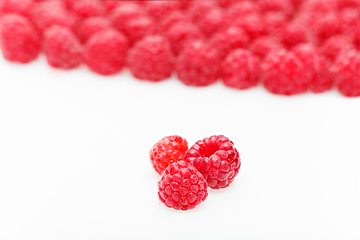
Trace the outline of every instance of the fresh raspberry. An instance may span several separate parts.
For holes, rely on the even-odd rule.
[[[112,11],[118,7],[122,5],[127,4],[127,2],[125,1],[102,1],[107,13],[108,13]]]
[[[160,24],[162,31],[166,32],[167,31],[175,24],[181,22],[189,22],[189,21],[188,17],[182,12],[180,11],[176,11],[174,12],[173,12],[164,17],[160,22]]]
[[[128,38],[131,44],[134,44],[135,42],[148,35],[153,35],[158,33],[158,28],[155,22],[153,21],[149,18],[144,16],[145,17],[141,17],[135,18],[127,23],[124,27],[124,32]]]
[[[355,8],[345,8],[339,13],[340,15],[342,32],[350,35],[352,34],[352,32],[356,31],[357,26],[360,24],[360,10]]]
[[[85,46],[84,55],[84,60],[88,67],[95,72],[104,75],[109,75],[114,74],[121,70],[125,64],[126,60],[127,53],[128,47],[128,41],[125,36],[115,30],[109,29],[97,33],[92,36],[87,42]]]
[[[233,26],[226,29],[215,34],[209,39],[209,43],[210,47],[218,50],[219,55],[221,59],[225,58],[233,49],[240,48],[247,48],[249,43],[249,38],[245,32],[240,28]]]
[[[335,79],[335,83],[340,93],[348,97],[356,97],[360,96],[360,54],[354,50],[349,52],[343,52],[337,59],[333,66],[332,70],[334,74]]]
[[[37,58],[40,51],[40,40],[36,32],[29,21],[26,18],[19,15],[11,14],[7,14],[1,18],[0,25],[0,44],[4,58],[10,61],[14,61],[22,63],[27,63]]]
[[[87,40],[94,34],[103,30],[110,29],[112,26],[111,22],[106,18],[102,17],[92,17],[84,20],[78,25],[77,30],[77,35],[81,43],[85,44]]]
[[[283,28],[280,34],[281,43],[288,49],[290,49],[299,44],[308,42],[308,35],[306,29],[303,25],[294,22],[289,24]]]
[[[316,93],[320,93],[325,91],[330,90],[333,84],[333,80],[331,76],[326,62],[324,58],[318,54],[315,48],[310,44],[300,44],[295,47],[291,50],[294,54],[302,63],[304,68],[303,73],[304,78],[308,79],[309,83],[310,83],[309,88],[310,91]]]
[[[254,15],[260,14],[260,10],[257,4],[253,2],[249,1],[240,1],[238,2],[234,1],[235,4],[231,6],[232,7],[227,10],[228,11],[228,15],[230,19],[237,19],[240,17],[247,15],[251,15],[256,14]]]
[[[186,12],[189,16],[191,20],[195,23],[197,23],[200,18],[205,14],[210,11],[217,8],[216,1],[191,1],[188,7]]]
[[[197,24],[202,31],[206,36],[210,36],[216,32],[229,26],[230,26],[230,22],[229,20],[223,11],[219,9],[214,9],[206,13],[198,19]]]
[[[338,0],[305,0],[300,9],[300,12],[308,12],[322,14],[326,14],[331,12],[335,12],[337,9]]]
[[[234,25],[238,26],[244,30],[252,40],[257,38],[265,34],[266,32],[266,25],[264,21],[260,16],[261,15],[253,14],[249,14],[240,18]]]
[[[54,67],[66,69],[71,69],[76,67],[80,65],[82,58],[82,47],[80,43],[72,31],[67,28],[60,26],[53,26],[45,31],[44,36],[44,48],[48,63]]]
[[[167,207],[172,208],[176,210],[183,210],[183,211],[195,208],[207,198],[208,194],[207,189],[208,185],[201,173],[197,170],[191,165],[184,161],[180,161],[171,164],[164,172],[158,184],[158,196],[161,202],[163,202]]]
[[[238,174],[241,164],[241,160],[239,154],[232,141],[231,141],[226,137],[222,135],[217,136],[216,135],[200,140],[193,145],[187,152],[185,156],[185,160],[190,163],[203,175],[209,186],[211,188],[215,189],[224,188],[230,185]]]
[[[236,4],[236,1],[230,0],[218,0],[218,2],[217,2],[220,7],[223,8],[229,8]]]
[[[209,85],[213,83],[218,79],[220,72],[220,59],[216,49],[211,49],[208,45],[201,41],[195,41],[189,44],[188,44],[180,55],[177,62],[176,67],[177,74],[180,81],[187,85],[194,86],[205,86]]]
[[[271,51],[282,49],[283,46],[281,44],[276,38],[269,36],[264,36],[257,38],[252,44],[250,48],[250,49],[255,55],[261,59],[265,58]]]
[[[321,51],[322,55],[332,62],[333,61],[339,56],[342,51],[348,51],[355,48],[352,43],[352,39],[345,35],[335,35],[326,40],[322,46]]]
[[[342,33],[341,32],[341,22],[337,14],[333,13],[325,15],[323,18],[318,19],[315,23],[313,27],[313,32],[315,36],[319,43],[321,43],[325,41],[330,37],[334,35]]]
[[[282,12],[268,12],[264,14],[264,21],[266,29],[266,33],[273,36],[277,36],[280,35],[281,31],[285,26],[287,24],[288,20],[287,16]]]
[[[353,44],[358,51],[360,51],[360,23],[354,30],[350,36],[353,38]]]
[[[128,66],[134,77],[139,79],[148,80],[155,82],[170,78],[173,70],[173,58],[172,51],[170,45],[167,40],[163,37],[158,35],[151,35],[145,37],[141,40],[139,40],[129,52],[128,61]]]
[[[183,160],[184,155],[188,149],[188,144],[185,138],[175,135],[165,137],[155,144],[150,151],[150,158],[152,165],[156,171],[161,175],[165,169],[173,163],[178,161]]]
[[[150,16],[156,20],[158,21],[171,13],[179,9],[179,2],[177,1],[147,1],[145,7],[146,10],[149,16]]]
[[[262,77],[263,83],[266,89],[271,92],[275,94],[290,95],[298,94],[304,92],[308,89],[309,84],[307,79],[303,77],[303,67],[301,61],[292,53],[285,50],[271,51],[264,60],[262,67]]]
[[[106,10],[102,2],[103,1],[91,0],[76,0],[73,5],[72,11],[79,17],[81,18],[85,18],[99,16],[104,15]]]
[[[281,12],[289,16],[290,16],[294,13],[294,9],[292,3],[288,0],[262,0],[257,2],[260,8],[263,13],[268,12]]]
[[[10,13],[12,13],[22,15],[26,17],[28,17],[30,16],[30,12],[34,2],[34,0],[0,0],[0,12],[3,12],[3,14]]]
[[[178,55],[188,43],[194,40],[198,40],[203,38],[202,32],[201,31],[197,26],[190,23],[184,22],[179,22],[175,24],[166,32],[166,37],[167,37],[172,47],[173,51],[175,55]]]
[[[222,79],[225,85],[231,87],[239,89],[248,89],[258,84],[259,78],[259,59],[253,55],[250,51],[241,49],[236,49],[227,56],[222,63]]]
[[[339,0],[337,1],[338,7],[338,9],[341,10],[345,8],[360,8],[360,1],[358,0]]]
[[[139,5],[132,3],[121,4],[120,6],[115,8],[111,13],[109,18],[116,29],[120,31],[124,31],[126,25],[132,20],[140,17],[145,16],[145,12],[143,10]]]

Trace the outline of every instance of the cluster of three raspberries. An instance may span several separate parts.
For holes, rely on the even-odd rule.
[[[197,141],[189,150],[187,140],[176,135],[165,137],[154,145],[150,151],[150,158],[154,168],[161,176],[158,186],[158,197],[166,206],[178,210],[188,210],[194,208],[206,199],[208,195],[207,188],[218,189],[227,187],[233,182],[239,171],[241,164],[241,160],[239,154],[232,141],[222,135],[216,135]]]

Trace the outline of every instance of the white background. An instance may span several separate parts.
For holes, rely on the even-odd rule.
[[[320,95],[310,93],[292,97],[272,95],[260,87],[245,91],[226,88],[220,82],[205,88],[186,87],[175,78],[156,84],[133,79],[127,71],[111,77],[99,76],[82,67],[72,71],[61,71],[49,67],[43,57],[28,65],[9,63],[0,57],[0,240],[64,240],[157,239],[198,239],[205,236],[209,239],[327,239],[360,239],[360,98],[345,98],[334,90]],[[242,160],[242,166],[238,176],[229,188],[219,191],[209,190],[208,199],[194,210],[183,212],[167,208],[157,199],[157,182],[160,178],[150,165],[148,153],[153,144],[166,135],[180,135],[188,140],[190,146],[198,140],[219,133],[230,138],[238,149]]]

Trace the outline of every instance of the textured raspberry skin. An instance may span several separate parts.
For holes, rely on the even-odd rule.
[[[31,24],[26,18],[19,15],[13,14],[7,14],[2,17],[0,23],[0,44],[1,48],[4,58],[10,61],[14,61],[22,63],[27,63],[37,58],[39,54],[40,50],[40,40],[38,35],[34,29]]]
[[[297,44],[304,43],[308,42],[308,35],[305,27],[302,25],[298,23],[292,23],[288,24],[282,29],[280,39],[281,39],[281,43],[288,49],[290,49],[297,45]]]
[[[179,57],[176,66],[177,75],[179,80],[185,84],[191,86],[206,86],[211,84],[215,82],[218,78],[220,74],[220,59],[218,54],[216,50],[208,47],[208,45],[201,41],[195,41],[187,45]]]
[[[160,26],[162,31],[165,32],[169,30],[174,24],[181,22],[189,22],[189,20],[188,18],[183,12],[179,11],[175,11],[165,16],[164,17],[160,22]]]
[[[210,48],[218,49],[217,50],[221,59],[225,58],[232,50],[239,48],[247,48],[250,40],[246,33],[240,28],[233,26],[226,29],[215,34],[209,39],[209,42]]]
[[[210,36],[218,31],[227,27],[231,25],[229,20],[223,11],[219,9],[214,9],[206,13],[198,19],[197,24],[204,34],[209,37]]]
[[[355,48],[352,43],[352,39],[345,35],[334,35],[325,41],[321,49],[321,54],[325,57],[331,62],[332,62],[340,55],[342,51],[347,51],[351,50]]]
[[[216,189],[228,187],[234,180],[234,179],[238,174],[241,164],[241,160],[238,152],[233,143],[226,137],[222,135],[214,136],[200,140],[193,145],[187,152],[185,156],[185,160],[193,165],[204,177],[208,184],[210,188]]]
[[[74,1],[72,10],[78,17],[83,18],[94,17],[104,15],[106,10],[102,2],[103,1],[85,0],[77,0],[75,1]]]
[[[251,15],[256,14],[254,15],[260,14],[260,10],[257,4],[253,2],[249,1],[242,1],[238,2],[234,1],[236,3],[230,7],[227,11],[227,13],[230,19],[235,19],[239,18],[239,16]]]
[[[159,30],[156,23],[149,18],[144,16],[142,17],[135,18],[129,21],[124,27],[124,31],[123,31],[128,38],[130,42],[130,44],[134,44],[137,41],[148,35],[152,35],[157,34]]]
[[[251,44],[250,50],[255,54],[255,55],[261,59],[263,59],[272,51],[277,51],[283,48],[282,44],[275,38],[270,36],[263,36],[258,38]]]
[[[237,26],[243,29],[247,33],[249,37],[253,40],[265,34],[266,34],[266,25],[262,18],[257,14],[249,14],[240,18],[235,24]]]
[[[310,83],[309,88],[310,91],[316,93],[320,93],[331,89],[333,84],[333,80],[330,74],[328,66],[324,58],[318,54],[315,48],[310,44],[300,44],[295,47],[291,50],[294,54],[302,63],[304,68],[303,71],[303,76],[308,79]]]
[[[179,55],[180,53],[187,44],[192,41],[195,40],[203,39],[203,35],[201,31],[197,26],[187,22],[179,22],[170,27],[170,28],[166,33],[166,37],[167,37],[172,47],[173,51],[175,55]]]
[[[258,1],[258,6],[259,4],[260,9],[263,13],[268,12],[281,12],[289,16],[290,16],[294,13],[294,9],[292,3],[288,0],[260,0],[262,1]]]
[[[288,19],[285,13],[281,12],[268,12],[264,14],[264,21],[266,30],[265,30],[268,35],[276,36],[280,35],[281,31],[284,27],[288,21]]]
[[[157,21],[158,21],[166,16],[179,9],[179,2],[177,1],[147,1],[145,5],[146,13],[147,11],[148,15],[155,19]]]
[[[303,77],[303,66],[300,60],[296,58],[294,54],[285,50],[279,50],[270,52],[263,62],[262,67],[262,80],[264,85],[267,90],[275,94],[288,95],[292,95],[301,93],[307,91],[309,83],[307,79]]]
[[[357,26],[359,26],[360,22],[360,9],[354,8],[345,8],[339,13],[340,15],[342,32],[348,35],[350,35],[355,31],[356,31]]]
[[[349,52],[344,52],[338,57],[333,66],[332,69],[335,79],[335,83],[337,87],[341,94],[348,97],[360,97],[360,54],[355,51],[351,51]]]
[[[34,2],[34,0],[0,0],[0,14],[1,12],[4,14],[8,13],[12,13],[22,15],[26,17],[28,17],[30,16],[30,12]]]
[[[123,32],[125,28],[125,27],[131,20],[144,16],[145,14],[144,10],[138,5],[133,3],[127,3],[119,6],[114,9],[110,14],[109,18],[113,25],[116,29]]]
[[[313,31],[314,35],[319,43],[321,43],[325,41],[330,37],[334,35],[342,33],[341,32],[341,22],[337,14],[335,13],[330,13],[321,18],[318,18],[313,27]]]
[[[101,31],[108,29],[110,29],[112,26],[111,22],[106,18],[102,17],[92,17],[84,20],[78,25],[77,30],[77,35],[81,43],[83,44],[94,34]]]
[[[52,66],[57,68],[70,69],[74,68],[80,65],[82,58],[82,47],[80,43],[72,31],[67,28],[60,26],[54,26],[44,31],[44,48],[48,63]]]
[[[259,59],[253,55],[250,51],[241,49],[236,49],[227,56],[222,63],[222,79],[225,85],[233,88],[242,89],[248,89],[258,84],[259,78]]]
[[[129,51],[128,60],[128,66],[134,77],[145,80],[156,82],[169,78],[171,76],[173,69],[173,56],[172,51],[170,45],[167,40],[163,37],[158,35],[145,36],[142,40],[141,40],[136,43],[133,48]]]
[[[158,184],[158,196],[161,202],[163,202],[167,207],[172,208],[176,210],[181,210],[185,211],[196,207],[206,199],[208,195],[207,189],[208,185],[204,178],[199,171],[195,169],[192,165],[184,161],[179,161],[174,163],[173,163],[167,168],[165,170]]]
[[[190,18],[194,23],[197,23],[200,18],[205,14],[210,11],[217,8],[216,1],[191,1],[189,4],[189,5],[186,12]]]
[[[84,54],[84,60],[87,66],[93,71],[100,74],[105,75],[109,75],[114,74],[120,71],[123,67],[125,65],[128,48],[128,41],[124,35],[112,29],[99,32],[95,34],[89,39],[85,45]]]
[[[184,155],[188,149],[188,144],[185,138],[175,135],[165,137],[158,142],[151,148],[150,153],[150,158],[152,165],[156,172],[162,174],[165,169],[170,165],[175,162],[177,162],[184,159]]]

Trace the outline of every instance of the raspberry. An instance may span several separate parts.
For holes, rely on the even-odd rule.
[[[348,36],[342,35],[335,35],[324,41],[326,42],[322,45],[321,52],[326,58],[332,62],[333,61],[339,56],[342,51],[348,51],[355,48],[353,47],[352,41]]]
[[[259,16],[261,15],[254,14],[242,16],[235,24],[237,26],[238,26],[244,30],[246,30],[245,31],[251,39],[255,39],[262,35],[264,35],[266,32],[266,27],[265,23],[261,17]]]
[[[324,16],[324,17],[317,20],[313,27],[313,32],[319,43],[321,43],[328,39],[330,37],[337,34],[341,33],[341,22],[339,18],[336,13],[332,13]]]
[[[230,185],[238,174],[241,164],[241,160],[238,152],[233,143],[226,137],[222,135],[217,136],[215,135],[201,140],[200,140],[193,145],[187,152],[185,156],[185,160],[190,163],[203,175],[209,186],[211,188],[215,189],[224,188]]]
[[[228,15],[230,19],[238,19],[240,15],[241,17],[247,15],[260,14],[260,10],[258,6],[258,5],[253,2],[247,1],[239,1],[241,2],[237,2],[228,9]]]
[[[341,24],[342,32],[346,33],[351,35],[352,32],[356,31],[357,26],[360,24],[360,10],[355,8],[345,8],[340,12]]]
[[[356,97],[360,96],[360,54],[354,50],[349,52],[343,52],[337,59],[333,66],[333,71],[335,79],[335,83],[340,93],[348,97]]]
[[[197,24],[201,30],[202,30],[205,35],[210,36],[221,29],[223,29],[230,25],[229,20],[225,14],[221,10],[217,9],[214,9],[210,11],[201,16],[197,22]]]
[[[102,2],[103,1],[89,0],[76,0],[73,4],[73,9],[72,9],[75,14],[81,18],[85,18],[99,16],[104,15],[106,9],[105,8]]]
[[[155,20],[159,20],[173,12],[179,9],[179,3],[176,1],[147,1],[145,7],[147,12],[149,16],[153,17]]]
[[[184,155],[188,149],[188,145],[187,140],[176,135],[165,137],[154,145],[150,151],[150,158],[152,165],[156,171],[161,175],[167,167],[173,163],[178,161],[183,160]]]
[[[236,4],[236,1],[230,0],[218,0],[218,5],[222,8],[229,8]]]
[[[0,0],[0,12],[3,12],[4,14],[8,13],[12,13],[22,15],[26,17],[29,17],[29,14],[31,9],[34,2],[34,0]]]
[[[85,62],[90,69],[100,74],[106,75],[110,75],[115,73],[121,70],[125,64],[128,47],[128,42],[126,38],[120,33],[114,30],[110,29],[95,33],[87,42],[85,46],[84,54],[84,58]]]
[[[121,1],[102,1],[107,13],[108,13],[112,11],[118,7],[124,4],[127,4],[127,2]]]
[[[163,80],[168,78],[171,76],[173,68],[173,58],[171,49],[170,45],[166,39],[161,36],[154,35],[152,36],[147,36],[142,39],[136,43],[129,53],[128,60],[128,66],[130,70],[135,77],[139,79],[149,80],[155,82]]]
[[[179,22],[170,27],[170,28],[166,33],[166,37],[167,37],[172,47],[173,51],[175,55],[178,55],[189,42],[196,39],[198,40],[203,38],[201,31],[197,26],[190,23],[184,22]]]
[[[205,14],[210,11],[217,8],[216,2],[214,1],[191,1],[187,9],[187,13],[192,21],[195,23],[197,23],[200,18]]]
[[[145,15],[144,11],[143,10],[139,5],[132,3],[127,3],[121,5],[113,10],[110,15],[110,19],[115,28],[119,30],[120,31],[124,31],[126,25],[132,20],[140,17]]]
[[[304,26],[298,23],[290,23],[282,29],[280,39],[281,37],[281,43],[288,49],[290,49],[300,43],[305,43],[308,41],[308,37],[306,29]]]
[[[211,48],[202,41],[194,41],[185,47],[185,48],[179,57],[177,62],[176,69],[178,76],[179,80],[183,82],[184,84],[192,86],[205,86],[209,85],[213,83],[218,79],[220,71],[220,61],[219,56],[216,50]]]
[[[183,12],[179,11],[176,11],[169,14],[162,19],[160,23],[161,28],[165,33],[169,29],[175,24],[181,22],[188,22],[188,18]]]
[[[275,36],[278,36],[286,24],[288,20],[286,15],[282,12],[267,12],[264,16],[264,21],[266,29],[267,34]]]
[[[180,161],[172,164],[165,170],[158,184],[158,196],[161,202],[163,202],[167,207],[172,208],[176,210],[183,210],[183,211],[195,208],[206,199],[208,195],[207,190],[207,184],[203,176],[192,166],[184,161]]]
[[[324,58],[317,53],[315,48],[310,44],[300,44],[291,50],[294,54],[302,63],[304,68],[303,73],[304,78],[307,78],[310,84],[309,89],[310,91],[316,93],[320,93],[325,91],[330,90],[333,84],[333,81],[330,75],[328,67]]]
[[[220,57],[222,59],[228,55],[228,53],[237,48],[247,48],[249,43],[249,38],[245,32],[240,28],[234,26],[226,29],[215,34],[209,39],[209,44],[211,49],[212,48],[217,49]]]
[[[257,2],[262,12],[282,12],[289,16],[290,16],[294,13],[294,9],[292,3],[288,0],[262,0]]]
[[[241,49],[236,49],[229,54],[225,59],[222,64],[222,79],[225,85],[231,87],[239,89],[247,89],[254,86],[258,84],[259,78],[259,62],[258,58],[253,55],[250,51]]]
[[[301,7],[300,11],[304,11],[309,12],[321,14],[333,12],[337,10],[337,4],[338,0],[311,0],[307,1],[304,1],[303,5]]]
[[[262,67],[262,77],[263,83],[266,89],[271,92],[275,94],[290,95],[301,93],[306,91],[308,87],[308,79],[303,77],[303,67],[301,61],[292,53],[285,50],[278,51],[274,51],[270,52],[263,62]]]
[[[282,45],[281,44],[276,38],[269,36],[263,36],[261,37],[260,37],[253,42],[250,48],[253,53],[258,57],[261,59],[265,58],[271,51],[279,50],[282,49]]]
[[[44,36],[44,48],[48,63],[52,66],[58,68],[69,69],[74,68],[80,65],[82,57],[82,48],[80,43],[74,34],[67,28],[60,26],[53,26],[45,31]]]
[[[128,38],[131,44],[135,44],[134,43],[142,38],[147,35],[152,35],[157,34],[158,30],[157,25],[151,19],[144,16],[145,17],[141,17],[135,18],[127,23],[124,27],[124,32]]]
[[[29,21],[26,18],[19,15],[11,14],[7,14],[1,18],[0,27],[0,44],[4,58],[10,61],[14,61],[22,63],[27,63],[37,58],[40,51],[40,40],[36,32]]]
[[[80,41],[80,42],[84,44],[92,35],[103,30],[108,29],[112,27],[112,25],[109,20],[103,17],[92,17],[84,20],[78,25],[77,30],[77,35]]]

